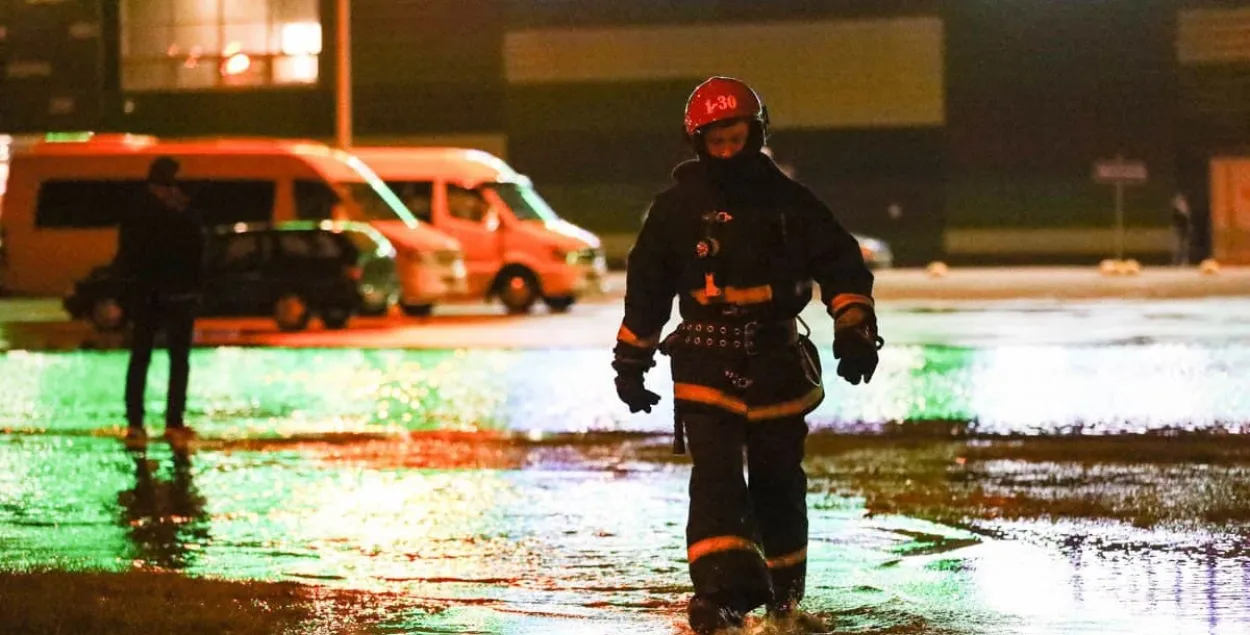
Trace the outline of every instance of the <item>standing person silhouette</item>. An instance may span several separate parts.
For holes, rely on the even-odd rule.
[[[199,305],[202,282],[203,234],[201,220],[175,178],[181,166],[173,157],[160,156],[150,164],[143,200],[121,220],[116,263],[126,287],[126,307],[133,321],[133,332],[126,378],[125,403],[128,427],[126,438],[127,444],[142,444],[147,438],[144,426],[146,383],[157,331],[164,331],[169,357],[169,377],[165,419],[165,437],[173,444],[184,444],[195,436],[184,420],[189,378],[189,360],[195,317]]]

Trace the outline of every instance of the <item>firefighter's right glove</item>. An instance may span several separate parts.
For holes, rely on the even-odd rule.
[[[631,413],[643,412],[650,413],[652,408],[661,400],[659,395],[646,389],[642,373],[618,373],[615,379],[616,388],[619,399],[629,407]]]
[[[884,344],[884,340],[878,336],[875,313],[871,307],[861,304],[855,304],[845,308],[835,316],[834,355],[839,361],[837,368],[837,374],[852,385],[870,382],[879,362],[878,350]]]
[[[612,366],[616,372],[615,385],[619,399],[630,408],[631,413],[650,412],[652,407],[660,400],[660,396],[646,389],[644,383],[644,373],[654,366],[653,354],[651,350],[618,343],[614,350],[614,358]]]

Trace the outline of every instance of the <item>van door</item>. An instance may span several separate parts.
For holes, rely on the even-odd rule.
[[[436,223],[436,227],[459,241],[463,249],[467,273],[469,293],[473,295],[484,296],[502,263],[502,245],[499,214],[477,190],[465,188],[448,183],[446,187],[446,215]]]

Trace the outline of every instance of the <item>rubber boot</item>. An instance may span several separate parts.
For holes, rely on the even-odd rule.
[[[744,619],[743,614],[733,609],[719,605],[709,599],[698,596],[694,596],[688,604],[688,618],[691,629],[698,635],[712,635],[730,628],[738,628],[742,626]]]

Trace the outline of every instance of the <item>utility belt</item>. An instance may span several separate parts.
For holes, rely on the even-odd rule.
[[[684,321],[679,324],[676,330],[665,339],[665,346],[670,348],[676,346],[710,350],[720,353],[753,356],[767,349],[782,348],[795,345],[800,340],[795,318],[785,320],[740,322]]]

